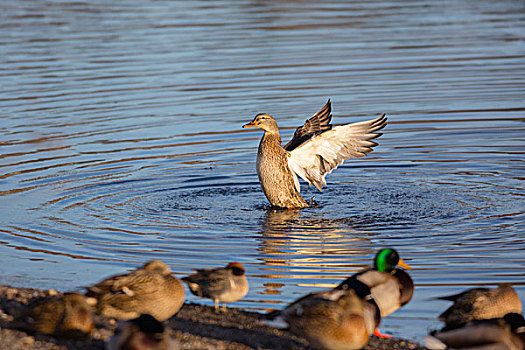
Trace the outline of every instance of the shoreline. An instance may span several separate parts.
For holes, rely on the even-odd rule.
[[[289,332],[272,328],[258,323],[261,314],[236,308],[228,308],[226,312],[215,313],[214,307],[191,303],[185,303],[179,312],[163,323],[171,328],[173,336],[178,340],[181,349],[232,349],[236,350],[261,349],[310,349],[306,340]],[[83,339],[68,339],[36,334],[30,334],[21,330],[10,328],[13,318],[13,314],[24,308],[31,299],[62,293],[57,291],[15,287],[8,285],[0,285],[0,348],[16,350],[29,349],[39,350],[72,349],[104,349],[104,344],[113,333],[116,326],[112,320],[99,316],[95,316],[95,329],[90,336]],[[369,342],[364,349],[369,350],[408,349],[413,350],[425,349],[415,342],[398,338],[386,339],[371,337]]]

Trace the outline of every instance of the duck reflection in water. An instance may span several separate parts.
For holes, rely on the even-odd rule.
[[[349,219],[330,219],[317,216],[312,217],[303,211],[297,210],[277,209],[269,208],[262,219],[261,224],[259,251],[263,253],[260,258],[264,266],[262,270],[269,272],[263,276],[271,281],[265,284],[266,289],[262,294],[282,294],[282,288],[288,283],[283,283],[284,279],[292,279],[296,281],[302,281],[296,286],[305,287],[335,287],[340,281],[365,265],[357,264],[357,258],[352,260],[352,256],[362,256],[371,252],[361,246],[368,245],[368,236],[352,234],[353,229],[348,227]]]

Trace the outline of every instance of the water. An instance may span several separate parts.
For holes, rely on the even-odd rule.
[[[524,174],[525,108],[524,7],[523,1],[355,1],[351,2],[223,1],[74,1],[5,1],[0,4],[0,221],[0,283],[64,290],[76,289],[154,258],[165,260],[179,277],[191,272],[191,268],[221,266],[234,259],[246,265],[251,286],[250,294],[234,306],[261,311],[278,308],[303,294],[331,286],[370,263],[378,247],[394,246],[413,267],[416,295],[406,307],[383,320],[383,331],[417,340],[439,324],[436,317],[449,303],[428,299],[474,286],[511,282],[525,300]],[[315,196],[317,206],[298,211],[271,211],[260,189],[255,171],[255,153],[262,132],[240,128],[259,111],[276,116],[286,141],[297,127],[331,97],[335,123],[356,122],[387,113],[390,122],[372,155],[346,163],[328,176],[324,193],[302,185],[304,198]],[[206,303],[190,295],[187,300]]]

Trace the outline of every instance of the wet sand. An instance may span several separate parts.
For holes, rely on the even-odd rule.
[[[236,308],[229,308],[226,312],[216,313],[212,307],[194,304],[185,304],[179,312],[165,323],[170,327],[174,337],[180,342],[180,349],[309,349],[308,341],[289,332],[276,329],[259,324],[261,314],[246,311]],[[13,316],[18,315],[32,299],[48,296],[55,291],[0,286],[0,349],[36,349],[40,350],[57,349],[103,349],[105,343],[113,333],[116,327],[115,322],[99,316],[95,317],[96,328],[90,336],[84,339],[67,339],[29,333],[13,328]],[[372,337],[365,349],[424,349],[417,344],[401,339],[381,339]]]

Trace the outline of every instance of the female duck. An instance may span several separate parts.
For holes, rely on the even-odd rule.
[[[84,337],[90,334],[94,328],[94,322],[91,307],[94,301],[83,295],[76,293],[66,293],[62,295],[51,296],[31,302],[25,314],[20,319],[20,328],[38,333],[70,338],[79,338]]]
[[[172,276],[170,268],[160,260],[152,260],[140,268],[130,273],[111,277],[104,280],[95,285],[88,288],[86,295],[97,299],[97,312],[106,317],[122,320],[137,318],[142,314],[149,314],[161,322],[168,319],[178,311],[184,302],[184,289],[178,279]]]
[[[326,184],[325,177],[346,160],[355,157],[364,157],[377,143],[370,141],[382,135],[378,131],[385,127],[386,119],[384,115],[375,119],[356,123],[343,125],[332,128],[331,122],[331,104],[329,99],[327,104],[318,112],[297,129],[291,141],[283,147],[277,124],[273,117],[265,113],[260,113],[249,123],[242,128],[259,127],[265,131],[259,145],[256,166],[259,179],[264,193],[272,206],[293,209],[303,208],[309,206],[300,194],[300,186],[297,175],[304,179],[309,185],[313,185],[322,192],[322,186]]]
[[[496,318],[470,321],[457,328],[445,330],[438,332],[432,332],[431,335],[424,338],[425,347],[432,350],[452,349],[475,350],[503,349],[508,350],[521,350],[525,348],[525,320],[522,315],[515,313],[509,313],[501,318]]]
[[[511,285],[502,285],[495,289],[479,288],[469,289],[461,293],[453,295],[440,297],[436,299],[453,301],[455,303],[447,309],[439,316],[439,320],[445,323],[447,328],[454,328],[467,322],[474,320],[488,319],[502,317],[508,313],[521,313],[522,306],[518,295]]]
[[[373,299],[365,300],[365,295],[360,295],[354,290],[333,289],[327,291],[309,294],[297,300],[282,310],[268,314],[264,323],[270,326],[283,329],[289,329],[296,334],[306,338],[315,349],[362,349],[367,343],[370,336],[378,326],[380,321],[380,312]]]

